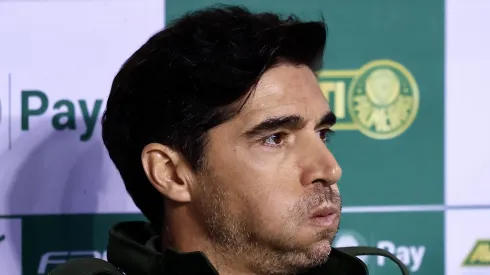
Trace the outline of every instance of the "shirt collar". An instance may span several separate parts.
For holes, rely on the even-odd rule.
[[[141,274],[161,275],[166,274],[187,274],[214,275],[219,274],[204,253],[198,251],[182,253],[169,248],[161,252],[161,237],[153,233],[149,225],[130,226],[126,223],[123,227],[124,231],[120,231],[121,225],[115,227],[109,234],[108,254],[107,255],[108,261],[123,271],[126,275]],[[327,274],[344,275],[369,275],[366,266],[360,259],[333,248],[326,263],[310,270],[300,275],[323,275]]]

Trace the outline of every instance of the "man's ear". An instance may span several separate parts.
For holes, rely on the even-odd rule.
[[[185,158],[179,153],[164,145],[156,143],[152,143],[145,146],[142,152],[141,158],[144,170],[148,179],[159,192],[169,199],[178,202],[187,202],[191,200],[191,182],[193,178],[192,171]]]

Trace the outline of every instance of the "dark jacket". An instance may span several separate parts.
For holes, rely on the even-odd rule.
[[[140,275],[144,274],[153,275],[174,275],[178,274],[187,275],[191,275],[195,274],[204,275],[218,274],[216,270],[212,265],[204,254],[200,252],[181,253],[168,249],[161,251],[160,247],[162,243],[159,236],[152,230],[150,225],[145,222],[136,221],[134,222],[126,222],[116,225],[110,232],[107,255],[108,261],[125,273],[127,275]],[[360,259],[336,249],[332,249],[328,261],[324,264],[310,270],[302,275],[369,275],[366,266]]]

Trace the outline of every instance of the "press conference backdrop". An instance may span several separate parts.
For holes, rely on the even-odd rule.
[[[378,0],[364,1],[350,0],[272,1],[226,1],[230,4],[243,4],[255,11],[271,10],[285,14],[295,13],[305,19],[320,19],[322,13],[330,28],[324,69],[319,74],[319,82],[339,120],[331,147],[344,171],[340,186],[344,201],[344,214],[336,245],[367,245],[380,247],[396,254],[415,275],[490,274],[490,129],[489,114],[490,90],[487,82],[490,62],[490,0],[420,0],[406,1]],[[125,191],[122,183],[101,142],[100,121],[113,77],[125,59],[151,35],[185,12],[216,3],[210,0],[104,0],[54,1],[0,1],[0,266],[2,274],[46,274],[57,265],[75,257],[104,257],[108,229],[116,222],[131,219],[143,219]],[[373,275],[396,275],[396,266],[380,257],[363,257]]]

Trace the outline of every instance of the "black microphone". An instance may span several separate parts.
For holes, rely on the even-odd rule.
[[[337,249],[352,256],[356,257],[362,255],[374,255],[386,257],[393,261],[400,269],[402,273],[402,275],[409,275],[409,273],[408,269],[401,260],[398,259],[395,255],[391,253],[386,250],[374,247],[360,246],[356,246],[358,247],[337,247]]]
[[[70,260],[63,264],[58,266],[47,275],[124,275],[124,273],[119,270],[111,264],[103,260],[96,258],[81,258]]]

